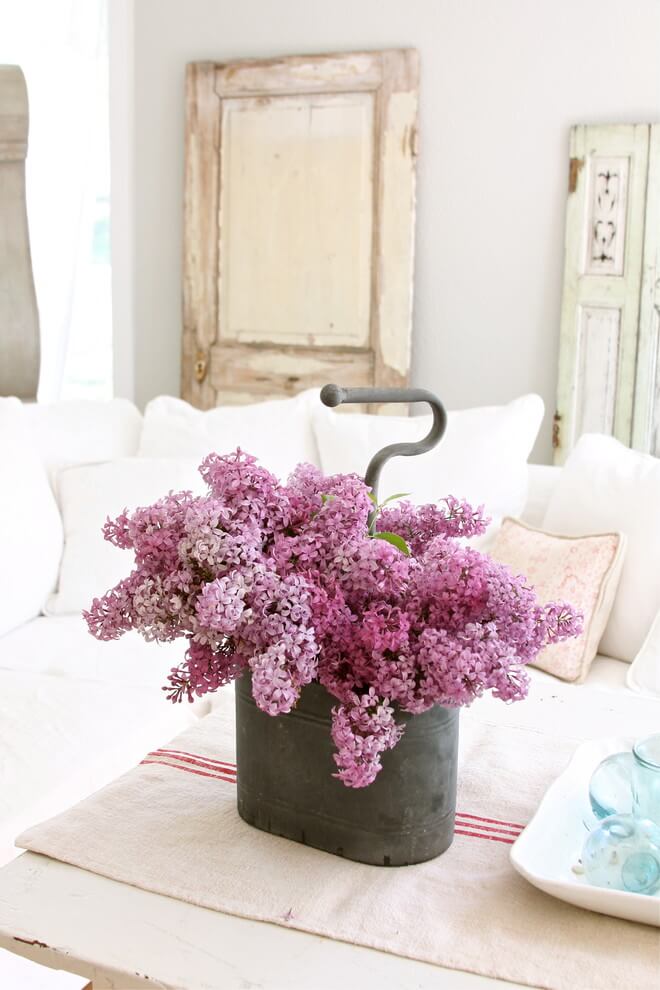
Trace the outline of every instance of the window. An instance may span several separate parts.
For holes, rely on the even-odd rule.
[[[27,195],[32,259],[41,326],[41,368],[39,398],[48,402],[60,398],[106,398],[112,395],[112,347],[109,225],[109,155],[107,13],[105,0],[23,0],[3,22],[0,38],[0,62],[20,65],[26,77],[30,107],[30,129],[27,164]]]

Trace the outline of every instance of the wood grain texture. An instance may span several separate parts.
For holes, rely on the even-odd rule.
[[[633,417],[633,447],[660,457],[660,124],[650,126],[649,163],[646,202],[646,216],[639,315],[639,333]]]
[[[0,66],[0,395],[17,395],[24,399],[34,399],[37,393],[40,359],[39,319],[32,271],[26,203],[25,167],[29,120],[27,91],[22,71],[16,66]]]
[[[286,990],[335,990],[336,986],[366,990],[382,990],[383,986],[406,990],[512,990],[519,985],[453,970],[298,931],[212,911],[172,898],[155,894],[31,853],[25,853],[0,870],[0,947],[52,968],[67,970],[92,980],[94,990],[127,990],[138,987],[165,990]]]
[[[214,88],[215,72],[212,63],[195,63],[187,66],[186,77],[185,188],[184,197],[183,309],[182,397],[202,409],[215,405],[213,392],[205,378],[210,348],[216,339],[218,314],[218,252],[220,140],[220,102]]]
[[[186,139],[182,370],[182,397],[201,408],[287,395],[336,379],[350,385],[406,385],[409,377],[410,357],[419,59],[414,49],[188,65],[186,80]]]

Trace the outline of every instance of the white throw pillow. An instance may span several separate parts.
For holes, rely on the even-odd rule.
[[[118,398],[107,401],[86,400],[64,401],[48,404],[37,403],[24,406],[27,421],[48,473],[53,489],[58,472],[67,466],[104,462],[137,455],[142,421],[142,415],[129,400]]]
[[[133,566],[132,552],[120,549],[105,541],[102,535],[102,528],[107,518],[116,518],[125,508],[132,509],[148,505],[172,491],[190,490],[203,495],[207,489],[198,472],[196,460],[152,459],[127,458],[108,463],[69,468],[58,475],[59,500],[64,523],[65,543],[57,592],[50,597],[46,614],[57,615],[78,612],[89,607],[94,597],[98,597],[130,573]]]
[[[401,492],[409,492],[411,501],[417,504],[434,503],[449,495],[467,499],[475,505],[484,504],[493,521],[492,530],[505,515],[519,516],[525,505],[528,480],[527,459],[538,434],[544,411],[543,401],[538,395],[529,394],[500,407],[485,407],[449,412],[446,432],[438,446],[424,454],[408,457],[396,456],[383,469],[379,486],[379,499]],[[432,416],[400,417],[337,412],[321,406],[312,415],[324,474],[354,472],[363,476],[371,457],[381,448],[390,443],[416,441],[428,433],[432,422]]]
[[[316,403],[320,404],[318,389],[311,389],[291,399],[265,401],[261,403],[238,406],[221,406],[205,411],[199,410],[181,399],[165,396],[154,399],[146,407],[139,451],[141,457],[194,457],[201,461],[211,450],[224,455],[233,451],[238,447],[254,456],[280,479],[285,480],[299,462],[318,463],[318,454],[311,422],[311,408]]]
[[[660,611],[655,619],[647,636],[639,652],[628,669],[627,684],[631,689],[639,693],[660,697]]]
[[[45,470],[33,443],[26,421],[23,406],[17,398],[0,399],[0,636],[39,614],[56,583],[63,543],[62,521]]]
[[[559,482],[551,497],[544,521],[544,528],[569,535],[586,535],[612,530],[626,533],[628,546],[615,602],[599,648],[600,653],[630,662],[640,650],[653,620],[660,609],[660,459],[631,450],[613,438],[604,435],[588,434],[581,437],[564,466]]]

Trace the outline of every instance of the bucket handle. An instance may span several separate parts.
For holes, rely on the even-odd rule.
[[[321,389],[320,398],[325,406],[334,407],[344,404],[363,403],[394,403],[427,402],[432,407],[433,421],[429,434],[415,442],[403,442],[387,445],[374,454],[367,467],[364,480],[367,486],[371,488],[374,498],[378,497],[378,485],[381,471],[386,462],[394,456],[411,456],[429,451],[440,441],[446,429],[447,417],[443,404],[432,392],[424,389],[342,387],[335,384],[327,384]]]

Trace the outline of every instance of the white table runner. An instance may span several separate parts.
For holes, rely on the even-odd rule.
[[[229,693],[217,712],[143,760],[141,765],[67,812],[22,834],[18,845],[120,881],[217,910],[295,928],[450,967],[553,990],[608,990],[621,979],[638,990],[656,990],[660,952],[657,930],[584,911],[544,895],[516,874],[508,861],[510,845],[531,816],[548,784],[562,770],[579,742],[597,735],[641,734],[658,726],[658,702],[603,692],[560,688],[545,683],[534,686],[533,700],[511,707],[486,700],[462,715],[457,828],[453,846],[439,859],[417,866],[391,869],[359,865],[255,830],[238,819],[235,804],[232,698]]]

